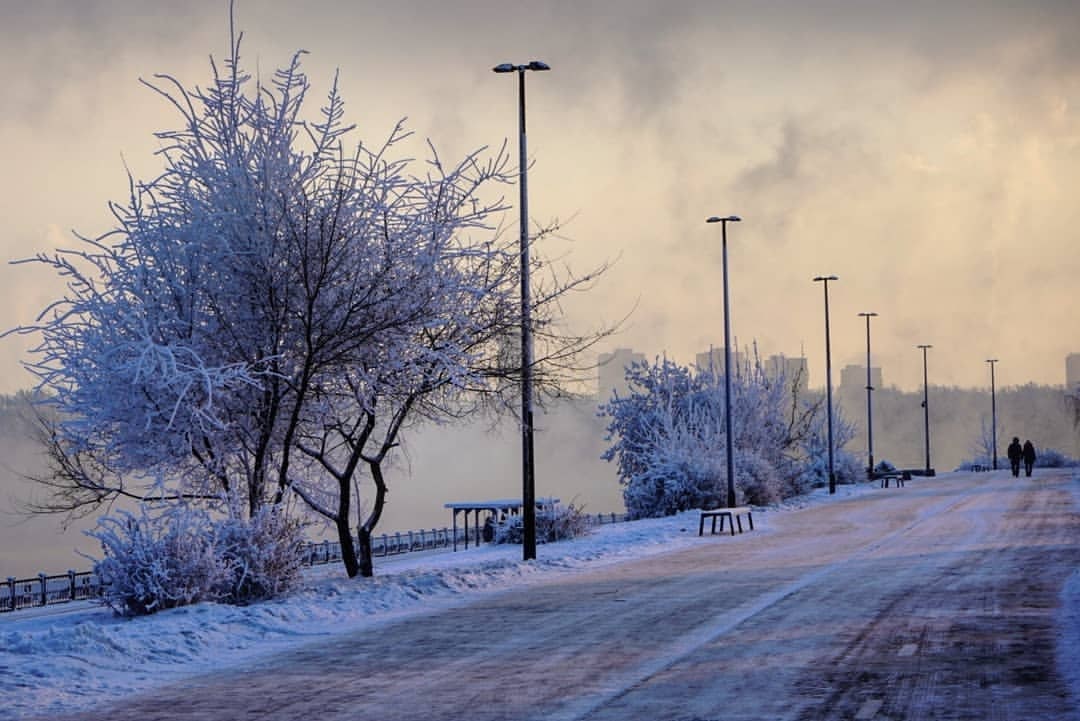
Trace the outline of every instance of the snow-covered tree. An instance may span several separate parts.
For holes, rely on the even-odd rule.
[[[608,439],[612,443],[603,458],[616,462],[628,512],[635,517],[661,515],[691,508],[722,506],[727,498],[724,376],[711,368],[688,368],[665,359],[652,363],[635,364],[626,370],[629,392],[624,396],[616,395],[600,407],[600,415],[609,418]],[[798,380],[768,373],[756,358],[732,378],[732,409],[735,455],[735,489],[742,502],[765,503],[796,493],[802,475],[800,461],[804,442],[818,406],[797,398]]]
[[[978,438],[972,443],[971,450],[973,457],[971,463],[986,466],[990,466],[995,453],[995,449],[994,445],[995,441],[994,434],[991,422],[985,416],[980,419],[980,430]]]
[[[802,467],[798,485],[803,489],[825,486],[829,483],[827,415],[824,410],[815,414],[801,444]],[[866,470],[859,459],[844,447],[854,438],[856,433],[854,424],[848,421],[838,406],[833,409],[833,469],[837,483],[853,483],[866,478]]]
[[[53,474],[50,480],[68,511],[99,504],[117,497],[211,504],[239,519],[295,494],[336,528],[348,574],[372,575],[370,537],[382,513],[388,489],[384,465],[409,424],[468,412],[481,396],[498,398],[518,380],[517,369],[507,367],[507,340],[519,333],[519,248],[497,229],[506,207],[499,189],[514,179],[504,147],[487,157],[482,149],[448,165],[433,150],[419,174],[410,159],[393,157],[408,134],[400,124],[383,145],[347,147],[344,105],[335,80],[317,119],[307,120],[302,112],[309,88],[298,54],[266,84],[253,81],[240,64],[240,38],[235,36],[224,66],[212,62],[213,80],[208,89],[188,88],[168,75],[147,83],[180,113],[179,129],[158,133],[165,170],[147,183],[131,179],[127,203],[111,205],[116,227],[98,238],[78,236],[78,247],[29,259],[54,269],[67,280],[68,293],[22,331],[41,334],[30,368],[53,407],[46,425]],[[560,299],[595,276],[538,276],[532,311],[538,348],[534,378],[542,391],[595,336],[562,335],[555,321]]]

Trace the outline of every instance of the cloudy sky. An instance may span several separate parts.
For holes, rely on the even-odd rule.
[[[580,268],[616,261],[599,286],[567,306],[570,322],[580,329],[619,319],[633,309],[622,334],[600,350],[624,346],[685,361],[723,339],[720,228],[703,223],[708,215],[740,214],[745,222],[729,228],[732,324],[740,345],[756,340],[762,353],[807,354],[814,386],[824,382],[823,300],[815,274],[839,275],[831,289],[833,368],[865,361],[865,326],[858,312],[874,310],[873,349],[887,384],[916,389],[923,379],[920,343],[930,343],[931,383],[988,386],[987,357],[999,358],[998,383],[1064,383],[1065,354],[1080,351],[1075,289],[1080,281],[1080,185],[1080,7],[1074,2],[954,2],[642,0],[510,3],[340,0],[235,0],[247,66],[267,76],[300,48],[318,101],[338,68],[356,140],[381,141],[400,117],[449,157],[516,137],[516,81],[489,71],[496,63],[544,59],[553,71],[528,77],[530,211],[536,220],[566,219],[565,236],[546,250]],[[178,120],[166,103],[137,81],[167,72],[188,85],[208,83],[210,55],[221,59],[229,45],[227,0],[0,0],[0,62],[6,74],[0,133],[0,254],[5,260],[72,245],[71,230],[94,236],[110,228],[107,202],[126,197],[125,166],[142,179],[158,170],[153,132],[174,127]],[[63,287],[34,266],[0,266],[0,326],[28,323]],[[32,378],[19,367],[28,339],[0,340],[0,392],[26,387]]]

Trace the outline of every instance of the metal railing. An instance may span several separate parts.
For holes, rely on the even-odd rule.
[[[96,598],[99,592],[99,580],[93,572],[69,570],[65,573],[52,575],[41,573],[32,578],[9,577],[0,584],[0,613]],[[387,557],[407,553],[452,548],[454,537],[450,528],[387,533],[372,537],[372,557]],[[322,565],[342,561],[340,542],[334,541],[308,542],[303,552],[304,564],[308,566]],[[627,521],[626,514],[587,514],[590,526]],[[481,529],[470,529],[470,540],[481,544]],[[457,537],[458,542],[464,541],[464,530],[458,528]]]

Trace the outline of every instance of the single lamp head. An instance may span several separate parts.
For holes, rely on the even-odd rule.
[[[729,222],[739,222],[742,220],[741,217],[735,215],[731,215],[726,217],[712,216],[706,219],[706,223]]]
[[[878,314],[875,312],[861,312],[857,315],[860,317],[876,317]]]
[[[814,282],[823,281],[833,281],[838,280],[838,277],[834,275],[830,275],[828,276],[818,276],[813,278]]]
[[[542,61],[534,60],[525,65],[515,65],[511,63],[503,63],[496,66],[491,70],[497,73],[508,73],[516,71],[532,70],[535,71],[545,71],[550,70],[550,66]]]

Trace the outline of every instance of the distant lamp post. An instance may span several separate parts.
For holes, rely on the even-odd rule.
[[[830,330],[829,321],[829,298],[828,287],[829,281],[839,280],[836,275],[818,276],[812,279],[816,282],[823,282],[824,292],[826,367],[827,413],[828,462],[829,476],[829,493],[833,495],[836,491],[836,481],[834,465],[833,416],[832,407],[831,362]]]
[[[523,531],[523,560],[531,560],[536,558],[535,468],[534,463],[532,389],[533,342],[531,330],[530,304],[527,175],[526,108],[525,71],[546,71],[551,69],[546,63],[534,60],[526,64],[517,65],[506,63],[495,66],[492,71],[499,73],[517,72],[519,81],[519,133],[520,247],[521,286],[520,295],[521,332],[522,453],[523,485],[522,509]]]
[[[721,223],[722,229],[722,264],[723,286],[724,334],[725,362],[725,394],[724,398],[725,406],[726,463],[727,477],[727,507],[732,508],[736,506],[733,453],[734,455],[732,413],[731,404],[731,361],[730,322],[728,282],[726,228],[727,222],[741,222],[741,217],[733,215],[724,217],[712,216],[706,219],[706,223]]]
[[[929,418],[928,395],[927,354],[928,349],[932,348],[932,345],[925,344],[916,346],[923,350],[924,382],[924,399],[922,403],[924,411],[925,445],[925,469],[927,477],[932,475],[930,444],[930,433]]]
[[[862,312],[857,315],[866,319],[866,343],[867,365],[867,381],[866,385],[867,399],[867,423],[868,445],[868,465],[867,474],[868,480],[872,480],[874,472],[873,438],[872,419],[872,393],[874,389],[872,385],[871,362],[871,350],[870,319],[877,316],[877,312]]]
[[[986,362],[990,366],[992,413],[992,466],[994,470],[998,470],[997,440],[996,442],[996,400],[995,377],[995,365],[999,359],[994,359],[987,359]]]

